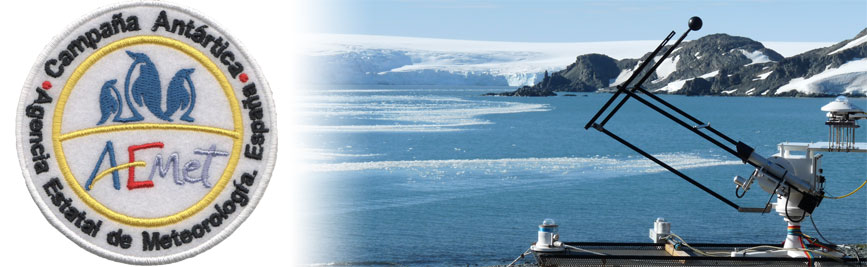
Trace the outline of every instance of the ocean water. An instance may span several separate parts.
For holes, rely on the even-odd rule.
[[[778,214],[742,214],[603,134],[582,127],[611,94],[579,94],[574,97],[520,98],[479,96],[484,93],[511,90],[505,87],[414,87],[385,85],[372,87],[343,87],[313,88],[303,101],[304,133],[315,137],[305,150],[321,200],[311,204],[317,218],[307,263],[331,265],[424,265],[428,266],[508,264],[535,242],[537,227],[545,218],[553,218],[560,226],[561,241],[649,242],[648,230],[658,216],[672,223],[672,230],[689,242],[780,243],[785,238],[786,224]],[[833,98],[770,98],[661,96],[729,136],[750,145],[766,157],[776,153],[778,142],[810,142],[827,140],[828,131],[821,107]],[[733,175],[749,176],[753,169],[736,158],[662,117],[639,103],[631,101],[605,127],[742,206],[762,207],[770,196],[760,189],[751,190],[743,199],[735,198]],[[826,238],[835,243],[867,243],[867,192],[860,192],[846,199],[823,201],[814,213],[815,223]],[[827,192],[834,195],[846,194],[867,179],[867,154],[825,153],[823,160]],[[818,236],[808,219],[802,228],[806,234]],[[864,126],[857,131],[858,142],[867,142]],[[867,99],[850,100],[867,108]]]

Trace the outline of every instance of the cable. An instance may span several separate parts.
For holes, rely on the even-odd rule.
[[[722,257],[726,257],[726,255],[729,255],[729,252],[717,252],[711,253],[705,252],[701,250],[691,246],[687,243],[686,243],[684,239],[677,235],[673,233],[669,233],[669,237],[674,237],[678,239],[680,244],[689,248],[699,254],[710,257],[721,257],[717,255],[725,255]]]
[[[826,193],[826,196],[822,196],[825,198],[834,199],[841,199],[850,196],[858,191],[865,186],[866,183],[867,185],[867,180],[865,180],[860,186],[851,192],[847,194],[842,196],[836,197],[831,196]]]
[[[515,263],[521,259],[522,259],[531,252],[531,248],[529,248],[517,258],[509,264],[506,266],[509,267],[514,266]]]
[[[823,243],[817,239],[802,232],[801,231],[800,235],[802,239],[804,239],[812,245],[817,246],[826,250],[827,251],[837,251],[836,249],[830,248],[835,246],[837,245],[832,245]]]
[[[736,252],[739,253],[745,253],[749,251],[756,251],[761,248],[765,248],[778,250],[782,250],[802,252],[807,252],[816,253],[821,255],[839,262],[843,262],[843,260],[838,257],[828,253],[816,250],[809,249],[793,248],[783,248],[771,246],[757,246],[755,247],[749,248]]]
[[[834,246],[836,246],[835,243],[831,242],[821,234],[821,233],[817,227],[811,215],[810,217],[812,225],[814,226],[814,229],[818,234],[825,242]]]
[[[603,256],[608,255],[603,253],[602,253],[584,249],[568,245],[564,244],[562,246],[568,249],[576,250],[582,252],[588,253],[596,255]]]
[[[784,206],[786,217],[787,219],[792,222],[799,223],[804,220],[807,216],[806,212],[804,212],[804,213],[800,219],[796,221],[789,216],[788,210],[789,200],[791,196],[791,187],[789,187],[788,190],[785,207]]]
[[[798,238],[798,242],[800,245],[803,250],[804,248],[804,254],[807,258],[808,262],[807,266],[814,266],[813,261],[813,256],[810,252],[806,251],[807,247],[804,242],[803,232],[800,232],[800,228],[799,227],[797,232]]]
[[[766,203],[765,207],[769,207],[768,206],[775,195],[777,191],[780,187],[782,183],[782,181],[777,182],[777,183],[768,200]],[[766,213],[763,209],[762,214]]]
[[[815,253],[834,260],[838,262],[843,262],[843,260],[836,256],[822,251],[803,248],[786,248],[771,246],[764,245],[762,246],[751,247],[740,251],[735,252],[745,254],[750,251],[757,251],[761,249],[785,250],[789,251],[806,252]],[[674,237],[678,239],[680,243],[698,253],[704,256],[715,257],[720,257],[719,255],[725,255],[721,257],[728,257],[730,256],[730,252],[720,252],[708,253],[693,247],[689,245],[679,236],[675,234],[671,233],[668,237]]]

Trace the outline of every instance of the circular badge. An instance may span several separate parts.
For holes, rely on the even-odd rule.
[[[54,226],[79,245],[103,257],[128,263],[151,264],[174,262],[206,250],[228,236],[250,214],[266,188],[276,155],[275,115],[270,89],[255,64],[235,40],[211,21],[190,10],[160,2],[134,2],[106,8],[88,16],[54,39],[34,66],[22,92],[17,117],[17,148],[27,186],[41,211]]]

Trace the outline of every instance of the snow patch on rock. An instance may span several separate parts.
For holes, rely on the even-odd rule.
[[[719,74],[719,70],[718,70],[704,74],[698,77],[706,79],[717,76]]]
[[[836,68],[828,69],[820,73],[807,78],[803,77],[795,78],[779,88],[775,93],[778,94],[794,91],[806,94],[858,94],[862,95],[867,94],[867,59],[854,59]]]
[[[680,59],[680,55],[679,55],[672,59],[667,59],[662,62],[657,68],[655,72],[658,78],[657,81],[662,81],[677,70],[677,64]]]
[[[654,91],[655,92],[662,92],[673,93],[678,91],[679,89],[680,91],[685,84],[685,82],[693,79],[685,79],[683,80],[677,80],[669,83],[665,86]]]
[[[765,80],[769,75],[773,73],[773,71],[769,71],[771,72],[768,72],[757,75],[757,78],[753,79],[753,81],[761,80]]]
[[[609,83],[609,86],[613,87],[621,84],[627,80],[640,65],[641,65],[643,61],[639,60],[636,64],[632,69],[626,69],[622,70],[620,74],[614,79]]]
[[[852,41],[851,41],[842,47],[834,51],[829,53],[828,55],[832,55],[837,53],[857,46],[866,42],[867,42],[867,34],[863,36],[858,38]]]
[[[770,58],[759,50],[754,50],[756,51],[749,52],[743,49],[738,49],[742,54],[752,61],[751,63],[747,64],[747,66],[755,64],[765,63],[767,62],[771,62]]]

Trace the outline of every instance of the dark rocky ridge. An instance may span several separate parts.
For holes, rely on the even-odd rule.
[[[659,93],[694,95],[760,95],[775,96],[778,88],[788,83],[794,78],[802,77],[806,78],[822,72],[829,68],[836,68],[849,61],[860,58],[867,58],[867,42],[829,56],[828,54],[867,34],[867,27],[853,38],[828,47],[816,49],[787,58],[755,41],[748,38],[718,34],[709,35],[683,44],[674,51],[665,61],[676,62],[675,70],[661,79],[654,72],[643,85],[645,89]],[[613,83],[624,70],[634,69],[641,61],[637,59],[629,59],[617,60],[601,54],[578,55],[575,62],[564,69],[546,76],[542,81],[532,86],[525,86],[513,92],[500,93],[495,95],[522,96],[551,96],[555,91],[578,92],[591,92],[599,90],[610,90],[617,85]],[[827,90],[820,94],[808,95],[795,91],[786,92],[778,95],[785,96],[815,96],[834,95],[842,93],[842,88]],[[748,55],[762,55],[765,62],[755,63]],[[623,73],[619,83],[628,78],[628,73]],[[682,81],[682,86],[678,89],[675,81]],[[667,46],[660,54],[667,50],[671,46]],[[641,58],[647,58],[649,52]],[[765,78],[761,78],[760,74],[764,74]],[[671,83],[671,87],[665,87]]]
[[[507,92],[492,95],[511,96],[551,96],[556,95],[553,91],[580,92],[587,92],[594,91],[599,88],[608,87],[610,80],[616,78],[624,66],[629,63],[623,63],[603,54],[586,54],[577,57],[575,62],[571,64],[565,69],[549,75],[547,70],[542,81],[533,86],[525,86],[520,88],[513,92]]]

